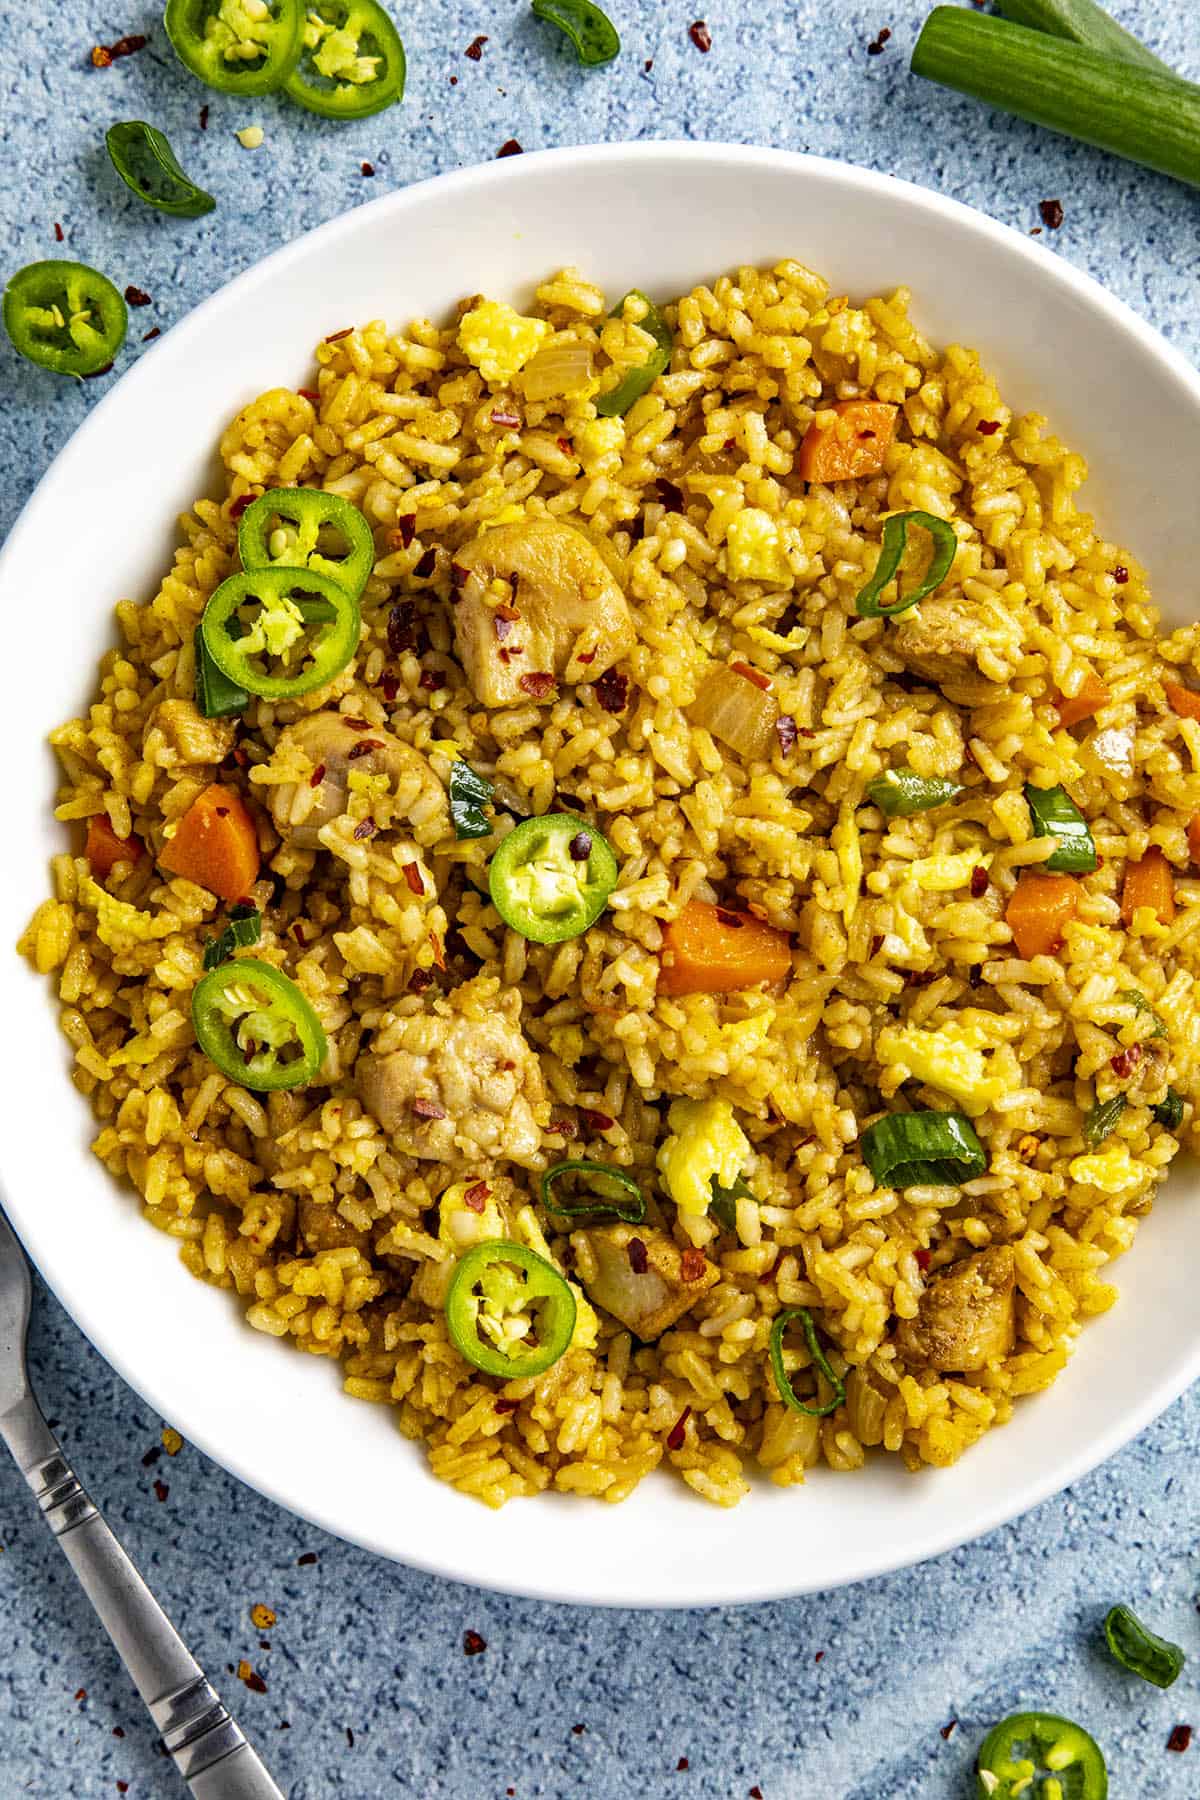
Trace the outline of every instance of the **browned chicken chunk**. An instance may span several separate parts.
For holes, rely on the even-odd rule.
[[[910,671],[929,680],[954,704],[970,709],[1004,697],[1004,683],[1012,669],[1005,653],[1009,647],[1009,632],[995,628],[978,606],[971,607],[963,598],[946,596],[929,599],[891,626],[890,647]]]
[[[922,1297],[916,1319],[903,1321],[896,1332],[896,1346],[906,1361],[914,1365],[923,1364],[945,1372],[967,1372],[981,1369],[1011,1352],[1015,1339],[1015,1260],[1011,1245],[995,1246],[954,1263],[931,1279]]]
[[[448,831],[448,806],[444,789],[423,755],[388,731],[347,719],[341,712],[320,711],[300,719],[282,732],[275,755],[291,759],[298,751],[310,769],[308,777],[268,787],[271,809],[279,834],[299,849],[318,848],[320,829],[347,810],[350,768],[369,775],[385,775],[390,783],[392,820],[404,820],[420,843],[429,844]]]
[[[668,1329],[719,1279],[719,1270],[696,1250],[681,1250],[667,1233],[642,1226],[618,1225],[576,1232],[572,1240],[577,1252],[577,1273],[590,1299],[615,1317],[642,1341],[652,1341]]]
[[[534,519],[491,529],[460,550],[454,559],[459,590],[454,612],[456,651],[478,700],[488,708],[553,698],[554,682],[580,683],[593,681],[631,651],[636,639],[626,598],[596,549],[580,531],[551,519]]]

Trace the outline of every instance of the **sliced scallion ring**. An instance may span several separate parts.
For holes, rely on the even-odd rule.
[[[595,1161],[582,1159],[565,1161],[553,1166],[542,1175],[541,1198],[546,1210],[566,1220],[606,1218],[634,1224],[644,1221],[646,1210],[645,1199],[636,1181],[623,1169]],[[583,1192],[571,1192],[577,1182],[583,1185]]]
[[[1027,784],[1024,791],[1035,836],[1056,838],[1058,846],[1041,866],[1050,872],[1087,873],[1098,868],[1095,845],[1088,823],[1062,786],[1040,789]]]
[[[714,1176],[710,1184],[710,1199],[709,1210],[724,1230],[732,1233],[736,1231],[736,1203],[739,1198],[757,1198],[742,1176],[738,1176],[731,1186],[723,1187]]]
[[[982,1175],[988,1167],[987,1155],[969,1119],[960,1112],[927,1111],[884,1115],[862,1133],[861,1151],[877,1185],[901,1190],[914,1186],[956,1186]]]
[[[1168,1087],[1163,1100],[1151,1108],[1151,1114],[1155,1121],[1166,1129],[1173,1132],[1177,1130],[1182,1122],[1184,1110],[1184,1104],[1182,1098],[1174,1088]]]
[[[810,1416],[828,1417],[844,1403],[846,1393],[844,1381],[832,1368],[820,1344],[810,1311],[803,1308],[789,1308],[778,1314],[772,1324],[769,1342],[769,1352],[774,1378],[782,1401],[790,1409]],[[817,1406],[805,1403],[796,1396],[784,1364],[783,1337],[787,1326],[794,1320],[800,1321],[813,1364],[829,1383],[833,1391],[832,1396],[825,1404]]]
[[[489,836],[494,827],[482,809],[494,795],[494,783],[479,773],[464,760],[457,758],[452,766],[449,782],[449,805],[451,818],[457,840],[476,839]]]
[[[949,574],[957,552],[958,541],[952,526],[946,521],[924,511],[915,510],[891,515],[884,523],[880,554],[874,573],[855,598],[857,615],[864,618],[895,618],[910,610],[933,592]],[[907,545],[910,526],[914,524],[924,529],[933,540],[933,553],[924,577],[912,591],[900,597],[890,606],[883,606],[879,596],[897,575]]]
[[[1104,1103],[1098,1103],[1091,1108],[1085,1118],[1083,1132],[1086,1141],[1091,1148],[1096,1149],[1108,1138],[1116,1127],[1128,1103],[1125,1095],[1119,1094]]]
[[[640,290],[631,290],[614,310],[612,317],[623,317],[629,300],[640,302],[646,309],[644,314],[636,323],[654,339],[655,346],[644,363],[628,371],[614,388],[599,396],[595,403],[597,414],[602,417],[623,417],[669,366],[673,345],[673,335],[661,311]]]

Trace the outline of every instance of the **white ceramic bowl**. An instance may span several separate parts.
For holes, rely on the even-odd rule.
[[[802,1490],[763,1484],[733,1513],[706,1506],[666,1473],[649,1479],[619,1508],[552,1495],[492,1513],[431,1479],[421,1450],[399,1437],[389,1412],[345,1399],[335,1369],[249,1330],[234,1302],[198,1284],[87,1152],[92,1118],[70,1085],[50,993],[8,950],[45,891],[47,859],[66,839],[51,817],[53,766],[42,744],[49,727],[85,705],[118,597],[149,598],[170,558],[176,514],[210,486],[212,446],[234,409],[268,385],[304,381],[313,342],[349,321],[443,314],[460,296],[482,290],[524,301],[547,270],[575,261],[614,298],[634,285],[664,299],[733,266],[798,256],[854,295],[911,285],[918,322],[937,341],[977,345],[1015,408],[1040,410],[1093,464],[1088,496],[1105,528],[1149,563],[1160,604],[1179,621],[1193,591],[1200,542],[1194,492],[1200,461],[1200,379],[1133,314],[1041,245],[937,195],[843,164],[753,149],[647,144],[535,154],[453,174],[383,198],[302,238],[228,285],[147,352],[91,415],[42,481],[0,559],[0,607],[6,646],[0,683],[7,760],[0,966],[3,1030],[0,1154],[5,1205],[43,1274],[96,1346],[161,1415],[234,1473],[299,1514],[387,1556],[482,1585],[578,1602],[686,1606],[817,1590],[902,1566],[961,1543],[1018,1514],[1099,1463],[1155,1416],[1200,1372],[1194,1271],[1200,1260],[1200,1215],[1192,1170],[1177,1173],[1117,1274],[1122,1302],[1088,1328],[1065,1376],[949,1470],[913,1477],[883,1460],[851,1479],[817,1471]]]

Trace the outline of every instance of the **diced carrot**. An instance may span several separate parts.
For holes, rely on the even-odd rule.
[[[659,990],[668,995],[729,992],[783,979],[792,967],[789,935],[750,915],[694,900],[687,903],[677,919],[664,927],[665,956],[659,980]]]
[[[139,839],[132,834],[124,839],[117,836],[106,813],[100,813],[89,818],[85,848],[85,854],[93,875],[102,882],[106,880],[115,865],[122,861],[136,863],[142,855],[144,847]]]
[[[1112,699],[1111,692],[1103,681],[1093,672],[1089,671],[1078,693],[1070,697],[1058,694],[1057,705],[1061,725],[1068,727],[1093,716]]]
[[[197,883],[230,903],[244,898],[259,876],[260,860],[256,829],[252,817],[237,791],[214,783],[203,791],[183,816],[159,859],[165,869]]]
[[[1163,851],[1153,845],[1139,862],[1127,865],[1122,891],[1121,916],[1127,926],[1131,925],[1138,908],[1150,907],[1161,923],[1168,924],[1174,919],[1176,910],[1172,869]]]
[[[1040,954],[1054,954],[1061,946],[1066,927],[1077,911],[1080,897],[1080,884],[1070,876],[1027,870],[1021,874],[1006,909],[1006,921],[1012,931],[1018,953],[1026,961]]]
[[[864,478],[878,473],[884,468],[885,454],[895,435],[898,409],[894,404],[867,400],[849,400],[836,403],[810,425],[801,444],[798,459],[799,475],[806,481],[827,483],[832,481]]]
[[[1175,713],[1181,717],[1200,721],[1200,692],[1174,682],[1163,680],[1164,694]]]
[[[1193,863],[1200,867],[1200,814],[1194,816],[1188,828],[1187,836],[1189,849]]]

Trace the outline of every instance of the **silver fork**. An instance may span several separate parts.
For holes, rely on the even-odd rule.
[[[29,1266],[20,1244],[0,1212],[0,1432],[37,1499],[41,1511],[133,1679],[175,1764],[196,1800],[286,1800],[206,1678],[71,1469],[29,1387],[24,1349],[32,1299]]]

